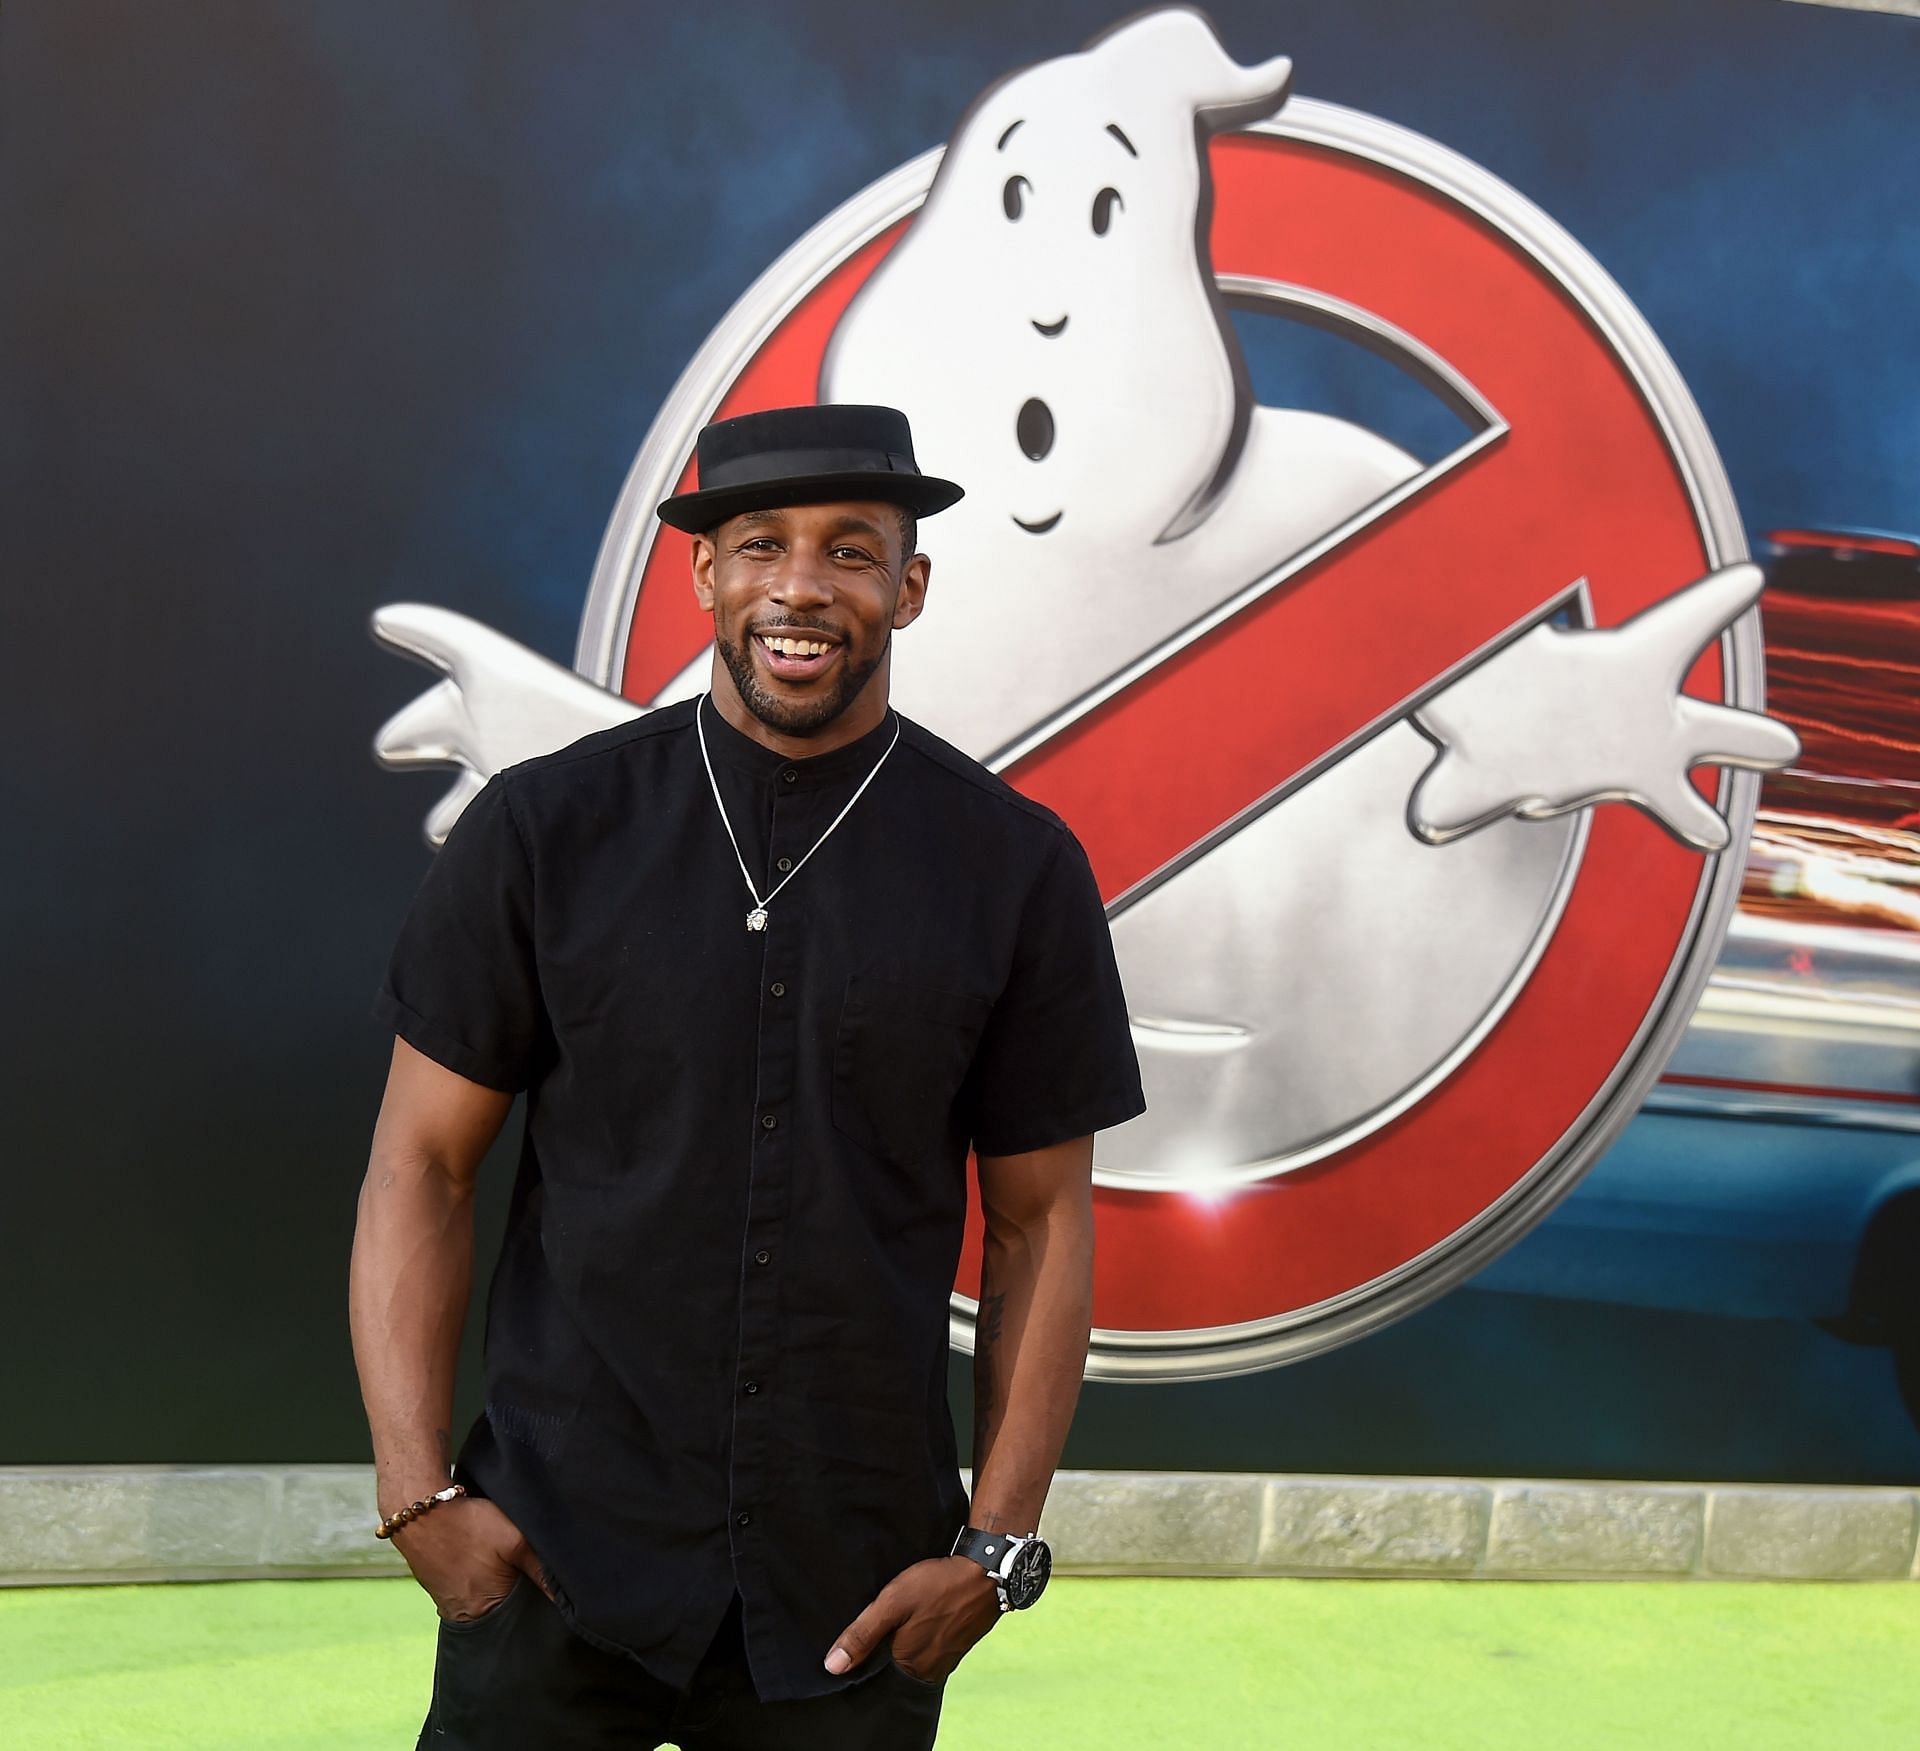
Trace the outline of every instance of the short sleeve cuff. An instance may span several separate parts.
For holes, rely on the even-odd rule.
[[[1146,1111],[1146,1102],[1138,1086],[1124,1093],[1110,1093],[1067,1112],[1025,1122],[1018,1129],[1000,1132],[990,1129],[974,1136],[973,1145],[976,1155],[1001,1156],[1027,1153],[1114,1128]]]
[[[519,1067],[476,1049],[438,1023],[407,1006],[387,987],[381,989],[372,1008],[373,1017],[424,1055],[464,1078],[503,1093],[518,1093],[526,1087],[528,1078]]]

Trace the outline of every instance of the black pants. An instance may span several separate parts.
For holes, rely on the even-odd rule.
[[[767,1703],[758,1700],[748,1673],[737,1595],[686,1691],[674,1690],[622,1655],[606,1652],[575,1635],[543,1594],[523,1577],[499,1606],[477,1621],[440,1624],[431,1708],[416,1751],[649,1751],[667,1742],[692,1751],[924,1751],[933,1745],[944,1690],[906,1675],[881,1652],[882,1670],[851,1687],[824,1697]]]

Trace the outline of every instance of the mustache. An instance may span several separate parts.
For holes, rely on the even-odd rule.
[[[791,617],[775,621],[760,621],[747,628],[748,635],[781,635],[803,633],[812,633],[837,643],[842,641],[842,634],[831,625],[798,617]]]

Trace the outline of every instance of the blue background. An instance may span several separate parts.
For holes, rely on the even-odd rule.
[[[202,4],[190,8],[17,0],[0,17],[0,795],[0,1090],[7,1118],[9,1267],[0,1283],[0,1366],[10,1386],[0,1461],[338,1459],[366,1452],[343,1323],[346,1245],[387,1050],[366,1009],[425,856],[418,825],[442,780],[378,772],[368,740],[424,677],[367,641],[368,611],[396,598],[441,602],[569,662],[595,551],[631,457],[675,377],[725,309],[782,248],[844,197],[945,136],[978,89],[1016,66],[1068,50],[1121,15],[1106,5]],[[1211,16],[1239,60],[1291,53],[1299,94],[1347,103],[1428,133],[1514,183],[1592,250],[1652,322],[1703,406],[1751,529],[1820,522],[1920,527],[1919,22],[1758,0],[1564,6],[1347,0],[1341,5],[1216,4]],[[1920,1454],[1881,1351],[1848,1348],[1809,1325],[1467,1291],[1380,1336],[1304,1366],[1207,1386],[1088,1389],[1068,1457],[1074,1464],[1844,1478],[1911,1477]]]

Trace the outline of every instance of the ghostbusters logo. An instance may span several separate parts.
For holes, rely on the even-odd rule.
[[[1631,1115],[1686,1025],[1731,917],[1759,772],[1793,757],[1794,735],[1762,713],[1755,569],[1706,428],[1656,339],[1602,270],[1547,217],[1477,166],[1386,121],[1289,96],[1290,63],[1235,64],[1197,13],[1169,8],[1000,82],[974,103],[948,147],[902,166],[816,225],[749,290],[692,361],[642,446],[601,548],[572,671],[450,611],[405,603],[377,611],[376,635],[446,675],[378,732],[381,760],[459,769],[426,824],[436,843],[491,772],[705,688],[711,633],[689,591],[687,538],[655,524],[652,506],[690,481],[693,438],[706,419],[816,398],[903,406],[925,465],[969,490],[926,534],[935,577],[923,620],[894,644],[895,702],[1067,819],[1086,845],[1107,902],[1150,1108],[1098,1142],[1095,1377],[1190,1378],[1267,1366],[1344,1342],[1433,1298],[1539,1221]],[[1459,441],[1423,458],[1356,421],[1256,398],[1235,322],[1309,326],[1384,358],[1458,417]],[[969,1347],[980,1235],[975,1211],[954,1295],[954,1340]]]

